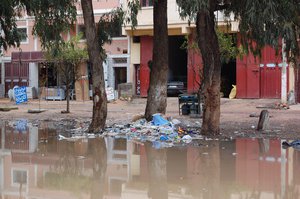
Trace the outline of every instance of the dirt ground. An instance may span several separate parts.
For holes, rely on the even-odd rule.
[[[286,138],[295,139],[300,137],[300,104],[296,105],[291,105],[288,110],[274,108],[274,105],[280,101],[277,99],[235,99],[231,100],[223,98],[221,100],[221,136],[228,137],[265,137]],[[92,112],[92,101],[71,101],[71,105],[70,107],[71,113],[67,114],[62,114],[61,111],[66,109],[66,101],[57,101],[31,100],[26,104],[17,105],[7,99],[0,99],[0,107],[18,107],[18,110],[12,110],[8,112],[0,112],[0,121],[9,121],[19,119],[27,119],[38,123],[44,121],[60,121],[74,120],[88,124],[91,120]],[[114,123],[122,123],[122,124],[130,122],[135,115],[144,113],[146,102],[146,98],[136,98],[129,102],[117,100],[108,104],[108,115],[107,124],[110,125]],[[178,119],[190,125],[201,126],[201,118],[192,118],[188,116],[179,115],[178,102],[178,98],[172,97],[168,99],[167,113],[165,117],[170,117]],[[255,130],[259,119],[259,115],[262,109],[268,109],[270,113],[270,126],[269,130],[263,132],[259,132]],[[46,109],[45,113],[33,114],[27,113],[28,109],[38,109],[40,105],[41,109]],[[250,117],[251,113],[254,117]]]

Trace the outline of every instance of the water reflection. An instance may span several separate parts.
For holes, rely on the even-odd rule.
[[[0,153],[0,186],[1,198],[67,198],[108,199],[112,198],[133,199],[178,199],[215,199],[220,198],[224,199],[275,198],[289,199],[300,198],[299,193],[300,176],[298,170],[300,163],[300,152],[292,148],[286,149],[281,149],[281,140],[253,139],[240,139],[229,141],[199,141],[199,146],[180,147],[157,150],[153,148],[151,143],[140,144],[122,139],[105,138],[87,139],[81,139],[70,141],[58,141],[56,129],[49,128],[47,123],[38,128],[25,121],[18,121],[18,123],[8,124],[0,127],[1,148]]]

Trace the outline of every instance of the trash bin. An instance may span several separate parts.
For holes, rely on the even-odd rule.
[[[191,105],[190,106],[190,113],[193,114],[198,114],[198,105],[197,104],[193,104]]]
[[[183,104],[182,107],[182,115],[189,115],[190,113],[190,105],[188,104]]]

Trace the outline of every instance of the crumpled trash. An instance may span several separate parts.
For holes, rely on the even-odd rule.
[[[295,140],[291,142],[290,143],[286,141],[282,142],[282,147],[285,149],[291,147],[296,148],[294,149],[300,150],[300,140]]]
[[[177,119],[172,119],[172,121],[171,122],[175,125],[177,125],[181,123],[182,122]]]
[[[170,122],[162,117],[161,114],[157,113],[158,114],[153,114],[152,117],[152,124],[156,126],[166,125],[170,123]]]
[[[81,126],[77,128],[70,130],[71,137],[66,137],[60,134],[57,139],[62,140],[73,141],[83,138],[108,137],[121,138],[126,139],[131,142],[142,144],[145,142],[151,142],[154,148],[158,149],[171,147],[175,145],[176,146],[181,146],[189,143],[197,139],[203,139],[203,137],[197,133],[199,132],[200,125],[190,125],[185,121],[181,121],[177,119],[173,119],[167,120],[160,115],[162,114],[154,114],[152,121],[148,122],[143,118],[137,120],[133,122],[125,124],[123,123],[116,123],[109,126],[104,129],[101,134],[87,134],[83,137],[80,136],[83,130],[85,130],[85,126]]]
[[[190,143],[191,142],[193,138],[189,135],[186,135],[182,137],[183,142],[188,143]]]
[[[165,141],[169,140],[168,136],[164,135],[161,135],[160,138],[161,141]]]

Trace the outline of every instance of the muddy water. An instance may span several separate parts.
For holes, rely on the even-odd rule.
[[[74,199],[96,198],[117,199],[145,199],[149,198],[158,199],[202,199],[221,199],[300,198],[299,193],[300,175],[298,170],[300,166],[300,152],[291,148],[286,150],[281,148],[281,140],[241,139],[226,141],[199,141],[188,146],[156,150],[151,143],[137,143],[120,139],[107,138],[81,139],[69,141],[57,139],[57,131],[44,126],[40,128],[34,127],[22,120],[13,125],[0,126],[1,143],[0,158],[0,186],[1,198],[23,198],[36,199],[40,198],[59,199],[67,198]]]

